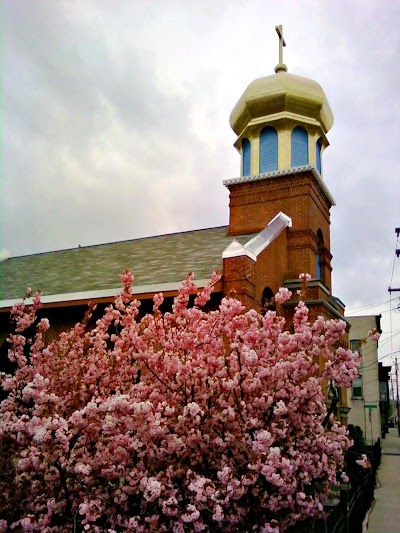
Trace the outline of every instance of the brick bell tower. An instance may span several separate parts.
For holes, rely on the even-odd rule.
[[[279,37],[279,62],[275,68],[275,74],[258,79],[250,83],[236,104],[230,116],[230,124],[237,136],[234,145],[241,155],[241,176],[223,181],[230,194],[229,235],[260,234],[266,235],[264,246],[256,257],[251,255],[246,244],[243,253],[233,248],[224,252],[224,271],[228,272],[230,259],[248,263],[245,277],[248,284],[253,285],[246,291],[245,300],[250,303],[253,298],[256,307],[262,304],[267,289],[273,293],[281,286],[287,286],[295,295],[299,285],[299,274],[303,272],[311,273],[312,278],[307,295],[307,303],[310,309],[310,318],[320,315],[330,318],[343,317],[344,307],[340,300],[332,296],[331,277],[330,226],[330,208],[336,203],[323,179],[323,152],[329,145],[327,134],[333,124],[333,115],[326,96],[321,86],[313,80],[288,73],[283,60],[283,48],[285,44],[281,25],[275,29]],[[276,216],[290,220],[276,236],[267,235],[270,222],[277,225]],[[297,297],[293,295],[293,302],[287,302],[285,312],[289,320]]]
[[[224,293],[235,291],[236,295],[245,305],[259,310],[275,308],[273,296],[281,285],[292,290],[292,298],[277,310],[286,318],[286,327],[291,328],[295,306],[299,298],[297,290],[301,288],[299,273],[309,273],[312,277],[303,299],[308,307],[310,322],[321,316],[328,319],[344,317],[344,304],[331,294],[330,209],[335,202],[323,178],[322,154],[329,145],[327,134],[333,124],[333,115],[326,96],[321,86],[313,80],[288,73],[283,60],[283,48],[285,44],[281,25],[275,29],[279,37],[279,62],[275,68],[275,74],[258,79],[250,83],[236,104],[230,116],[230,125],[238,137],[234,144],[241,156],[241,177],[225,180],[224,185],[229,189],[230,201],[229,233],[234,240],[223,253]],[[346,425],[348,410],[345,391],[333,385],[338,403],[335,414]],[[233,238],[240,234],[240,242],[247,233],[250,238],[244,245]],[[348,348],[348,334],[339,343]],[[327,402],[332,401],[328,394]]]

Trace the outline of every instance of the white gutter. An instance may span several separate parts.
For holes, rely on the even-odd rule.
[[[78,302],[80,301],[85,302],[91,300],[106,298],[113,298],[122,291],[122,287],[118,287],[116,288],[81,292],[47,295],[41,295],[41,302],[44,304],[49,304],[73,302],[74,301]],[[175,282],[134,286],[132,288],[132,295],[142,294],[177,291],[182,285],[182,281]],[[16,299],[0,300],[0,309],[10,308],[17,303],[21,302],[22,298]],[[208,279],[194,280],[196,286],[200,289],[205,287],[210,281],[209,277]],[[32,299],[28,297],[25,301],[26,305],[32,305]]]

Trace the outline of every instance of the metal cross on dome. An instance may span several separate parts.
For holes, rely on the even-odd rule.
[[[275,27],[277,33],[279,37],[279,64],[282,64],[283,62],[283,47],[287,46],[286,45],[283,35],[283,26],[281,25]]]

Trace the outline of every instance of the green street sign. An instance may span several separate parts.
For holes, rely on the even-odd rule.
[[[377,405],[373,404],[365,404],[364,407],[370,409],[376,409],[377,407]]]

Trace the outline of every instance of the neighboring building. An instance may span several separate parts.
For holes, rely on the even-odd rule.
[[[368,339],[368,333],[375,329],[379,332],[381,332],[380,320],[382,315],[369,315],[367,316],[355,316],[346,318],[350,325],[349,339],[350,343],[350,348],[354,351],[358,351],[362,356],[362,364],[359,370],[360,375],[354,382],[352,388],[347,390],[347,405],[351,409],[348,415],[348,423],[361,428],[365,440],[367,444],[373,444],[380,438],[382,433],[381,420],[381,405],[380,380],[379,376],[380,372],[378,360],[378,342]]]
[[[299,273],[306,272],[312,275],[306,302],[310,309],[310,317],[343,318],[345,306],[331,293],[330,209],[335,202],[323,178],[323,152],[329,145],[327,134],[333,124],[333,115],[324,91],[316,81],[289,73],[282,61],[283,40],[280,32],[280,61],[275,69],[275,74],[255,80],[248,86],[231,113],[230,123],[238,138],[234,144],[241,155],[241,176],[224,181],[230,195],[228,226],[186,232],[108,244],[7,259],[0,264],[0,331],[6,329],[7,313],[15,301],[22,296],[28,286],[42,289],[46,314],[51,313],[56,332],[82,316],[84,307],[88,302],[104,304],[111,301],[119,286],[118,274],[125,269],[133,270],[136,277],[134,293],[142,300],[144,309],[150,308],[147,303],[160,290],[169,298],[176,294],[181,281],[189,271],[194,271],[200,287],[204,285],[214,269],[222,272],[222,279],[215,288],[214,301],[234,291],[247,307],[260,310],[281,285],[293,291],[292,300],[285,303],[283,311],[290,325],[300,286]]]
[[[382,363],[379,363],[379,378],[380,400],[381,426],[382,424],[382,436],[384,437],[388,431],[390,423],[391,410],[389,388],[391,366],[383,366]]]

